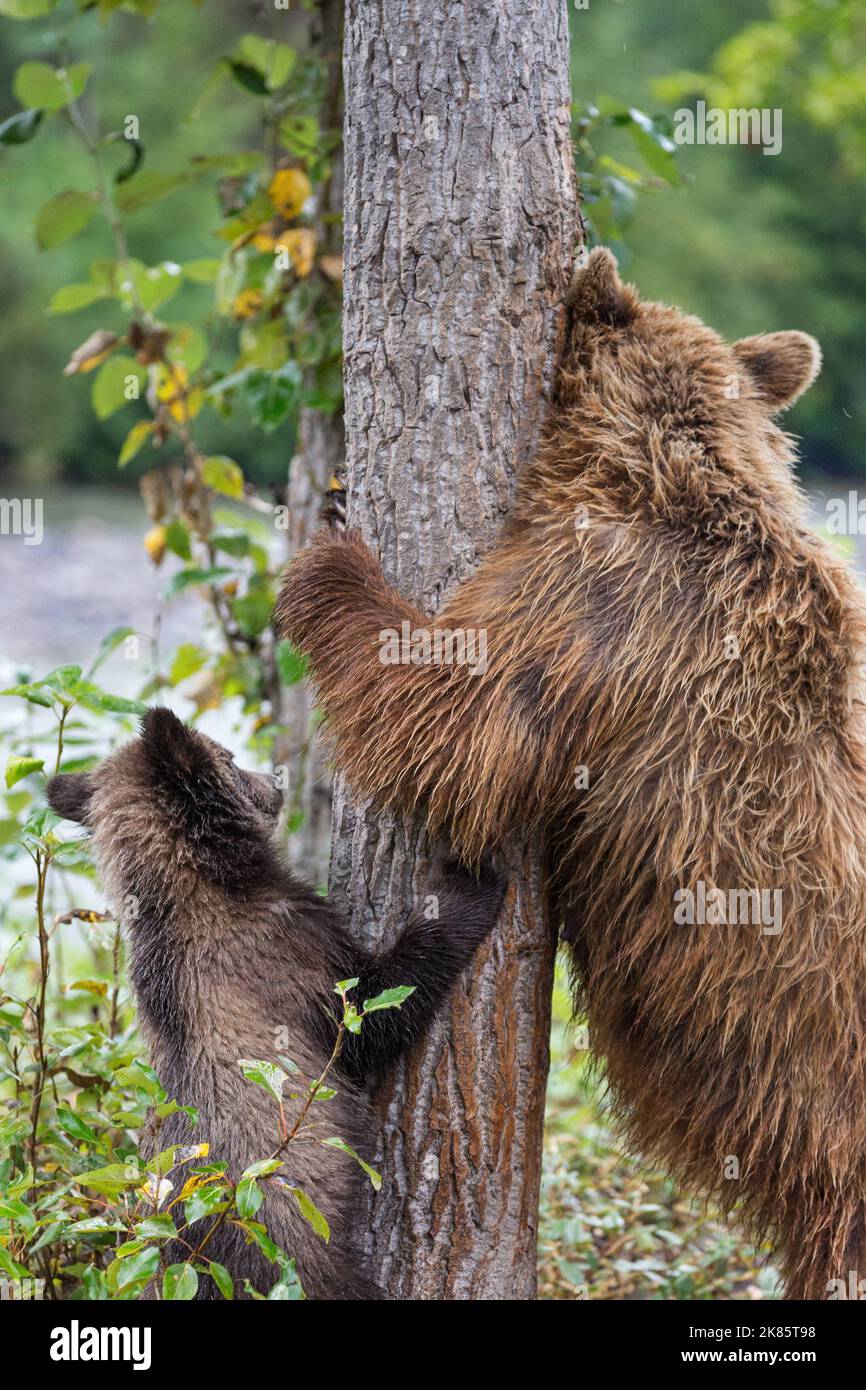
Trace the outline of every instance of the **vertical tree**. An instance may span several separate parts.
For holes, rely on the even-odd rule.
[[[329,860],[332,777],[322,746],[315,737],[315,714],[312,690],[302,680],[284,689],[280,717],[287,731],[274,760],[290,767],[292,781],[288,812],[298,823],[291,843],[298,871],[315,884],[326,883]],[[342,477],[344,469],[344,428],[342,410],[333,414],[307,405],[300,410],[296,450],[289,467],[286,497],[290,522],[287,539],[290,556],[301,550],[320,526],[323,500],[332,476]],[[320,58],[325,75],[319,118],[320,128],[329,135],[339,131],[342,115],[342,56],[343,0],[320,0],[310,17],[310,45]],[[333,151],[330,175],[316,191],[316,233],[319,252],[339,262],[342,238],[341,217],[343,194],[342,154],[340,146]]]
[[[517,472],[534,450],[550,384],[562,304],[571,269],[576,219],[569,127],[567,0],[378,0],[347,0],[345,31],[345,375],[349,520],[379,553],[388,576],[430,612],[471,572],[508,512]],[[368,1239],[378,1276],[396,1298],[533,1298],[535,1291],[535,1253],[554,936],[543,915],[532,846],[522,844],[510,856],[516,882],[497,932],[436,1033],[397,1074],[381,1099],[383,1191],[371,1202]],[[423,840],[418,826],[354,805],[345,784],[335,792],[332,887],[351,908],[356,931],[387,940],[423,881]]]

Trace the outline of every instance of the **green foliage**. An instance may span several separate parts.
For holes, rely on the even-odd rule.
[[[118,431],[116,467],[137,474],[151,523],[142,542],[154,566],[173,570],[163,588],[164,605],[193,590],[201,594],[213,633],[202,658],[173,660],[166,672],[156,663],[141,693],[145,701],[166,686],[180,686],[200,712],[239,696],[262,755],[277,746],[281,689],[303,675],[298,656],[276,641],[270,626],[277,574],[286,554],[287,508],[261,495],[225,438],[233,430],[249,437],[281,436],[283,483],[301,408],[337,411],[341,406],[339,228],[319,214],[319,193],[329,178],[338,133],[318,121],[326,75],[319,53],[255,33],[224,41],[191,111],[177,111],[159,141],[157,115],[146,113],[146,93],[159,60],[148,66],[138,91],[129,90],[128,65],[97,64],[98,80],[83,58],[112,45],[117,29],[139,24],[128,12],[156,19],[143,44],[158,55],[164,31],[183,27],[186,7],[153,0],[146,5],[100,5],[99,28],[94,31],[92,6],[83,1],[54,15],[54,6],[6,10],[13,18],[53,19],[41,33],[40,59],[20,62],[12,74],[12,94],[24,109],[5,122],[1,136],[26,174],[35,158],[47,170],[72,136],[78,155],[62,173],[76,185],[48,188],[41,177],[33,244],[48,255],[70,251],[43,308],[62,321],[87,313],[90,326],[67,355],[68,391],[83,393],[99,426]],[[151,259],[137,229],[152,210],[162,220],[173,203],[190,209],[205,184],[217,208],[188,254]],[[248,148],[220,148],[212,142],[217,91],[221,106],[234,110]],[[100,110],[142,106],[143,115],[126,115],[118,128],[97,126],[96,102]],[[198,132],[206,151],[176,150],[178,130]],[[94,256],[89,236],[96,225],[112,253]],[[95,689],[75,695],[89,706],[112,698]],[[218,512],[224,498],[245,511]]]
[[[767,1250],[756,1250],[729,1223],[721,1227],[709,1212],[684,1197],[666,1176],[632,1156],[625,1156],[606,1104],[603,1079],[590,1063],[581,1028],[571,1027],[567,961],[562,960],[557,971],[539,1231],[539,1294],[542,1299],[573,1300],[577,1298],[619,1300],[768,1299],[776,1296],[777,1273],[766,1262]]]
[[[597,102],[575,107],[573,132],[582,210],[589,240],[618,247],[623,242],[635,211],[639,195],[682,185],[683,181],[676,158],[677,148],[671,139],[672,123],[666,115],[652,117],[632,106],[627,106],[608,97],[602,97]],[[626,133],[645,168],[639,169],[597,149],[605,134],[613,131]]]
[[[696,94],[705,96],[709,103],[725,108],[782,107],[786,118],[802,120],[829,134],[852,173],[862,175],[866,166],[866,12],[859,0],[832,0],[829,4],[810,0],[769,0],[770,17],[750,24],[718,47],[706,72],[677,71],[655,82],[657,94],[665,101],[680,101]]]
[[[18,469],[46,449],[76,466],[78,451],[105,470],[112,440],[115,458],[134,425],[130,416],[145,405],[158,426],[136,440],[157,450],[150,463],[165,462],[186,414],[196,425],[199,453],[235,456],[248,478],[284,480],[301,405],[333,410],[341,405],[339,227],[318,212],[317,195],[328,181],[338,134],[318,119],[327,81],[323,58],[307,41],[303,25],[281,11],[260,18],[280,35],[290,31],[297,47],[263,33],[232,36],[238,21],[225,0],[209,0],[209,23],[203,27],[197,0],[40,3],[0,6],[4,38],[12,63],[8,81],[10,113],[0,124],[0,142],[20,209],[31,208],[35,232],[27,239],[25,218],[4,227],[8,270],[0,263],[0,280],[23,315],[6,314],[6,342],[15,343],[14,376],[25,377],[34,419],[15,419],[9,445]],[[39,409],[57,396],[51,374],[61,371],[64,338],[70,377],[130,348],[145,371],[141,389],[88,421],[78,382],[54,409]],[[115,335],[98,360],[78,357],[69,330],[45,340],[36,328],[42,308],[56,315],[87,315],[81,345],[96,333]],[[186,81],[173,100],[151,75],[168,67],[179,50],[184,52]],[[188,376],[172,388],[166,368],[182,364]],[[112,112],[113,126],[97,127],[96,111]],[[171,323],[162,316],[170,299],[181,306]],[[14,383],[7,378],[0,388],[15,400]],[[125,449],[124,466],[136,456]],[[283,438],[267,442],[279,427]]]

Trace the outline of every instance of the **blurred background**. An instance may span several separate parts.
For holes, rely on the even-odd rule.
[[[102,902],[84,850],[57,855],[41,794],[47,772],[84,765],[132,730],[137,712],[157,694],[251,759],[305,768],[287,823],[290,837],[309,830],[316,773],[308,740],[292,745],[287,710],[299,698],[304,666],[267,628],[276,575],[292,540],[278,518],[290,486],[310,519],[339,462],[340,360],[339,114],[328,3],[277,12],[273,5],[210,0],[0,0],[0,166],[4,211],[0,242],[0,498],[38,499],[43,506],[41,543],[30,545],[7,524],[0,539],[0,732],[6,745],[5,805],[0,822],[0,961],[22,995],[38,976],[32,908],[35,863],[52,861],[51,908]],[[861,387],[866,280],[866,12],[860,0],[730,0],[722,7],[681,0],[591,0],[570,6],[575,153],[589,235],[612,246],[640,292],[698,314],[728,338],[792,327],[814,334],[825,352],[822,376],[786,419],[801,441],[801,476],[821,526],[827,500],[863,486],[866,403]],[[558,990],[541,1237],[542,1297],[758,1298],[772,1296],[774,1277],[756,1252],[694,1208],[663,1177],[621,1157],[579,1036],[567,1030],[567,994]],[[113,929],[103,923],[60,932],[50,998],[67,1029],[114,999],[112,1027],[134,1028]],[[766,155],[760,144],[678,145],[676,112],[706,106],[781,110],[782,150]],[[294,855],[318,882],[323,864],[311,837]],[[863,540],[855,526],[836,540],[862,565]]]

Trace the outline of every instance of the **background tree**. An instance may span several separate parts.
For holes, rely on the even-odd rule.
[[[432,612],[473,568],[498,530],[512,500],[516,474],[535,446],[551,377],[563,296],[569,280],[577,226],[570,142],[567,14],[565,0],[518,0],[495,8],[479,0],[444,0],[419,41],[416,15],[398,0],[348,0],[345,36],[345,259],[344,334],[349,520],[381,555],[387,573],[420,606]],[[369,1243],[380,1280],[399,1298],[532,1298],[536,1288],[536,1232],[554,952],[554,934],[543,916],[537,868],[527,845],[515,845],[510,863],[515,882],[499,929],[436,1035],[403,1067],[382,1098],[384,1188],[370,1208]],[[332,887],[348,898],[357,931],[386,940],[406,911],[425,854],[417,826],[353,806],[345,785],[335,793]]]

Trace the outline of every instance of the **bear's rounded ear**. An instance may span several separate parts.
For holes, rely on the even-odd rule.
[[[87,825],[87,816],[93,791],[93,783],[90,774],[84,772],[55,775],[49,782],[47,788],[47,796],[50,807],[64,819],[83,825]]]
[[[606,247],[594,247],[584,266],[576,271],[567,301],[570,312],[576,320],[605,323],[615,327],[624,327],[631,321],[638,307],[638,300],[635,291],[620,280],[615,256]]]
[[[821,351],[818,342],[808,334],[796,331],[783,331],[744,338],[733,344],[733,350],[738,360],[746,370],[760,399],[768,405],[773,413],[788,407],[809,387],[820,371],[821,363]]]
[[[200,737],[167,707],[154,707],[143,716],[140,728],[143,747],[153,765],[163,771],[175,769],[181,772],[193,771],[202,760],[203,752]]]

